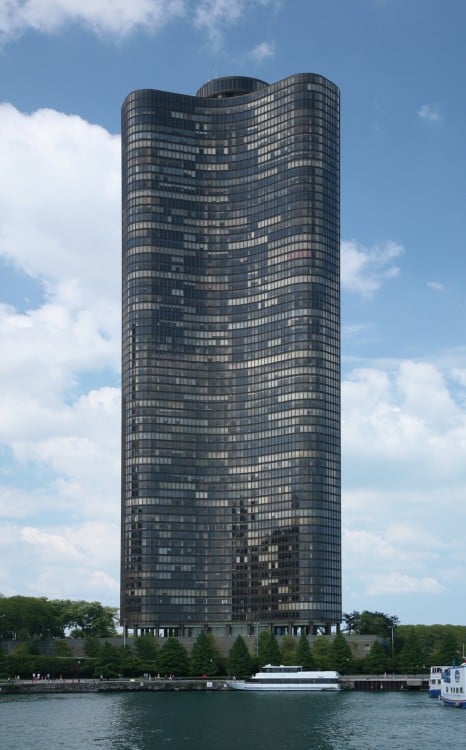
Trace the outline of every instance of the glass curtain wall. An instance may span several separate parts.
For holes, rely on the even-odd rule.
[[[174,628],[242,622],[311,627],[338,624],[341,618],[340,483],[339,233],[339,89],[321,76],[301,73],[272,85],[253,79],[232,77],[208,82],[195,97],[150,90],[132,92],[123,104],[122,129],[123,169],[123,404],[121,613],[128,626],[143,629]]]

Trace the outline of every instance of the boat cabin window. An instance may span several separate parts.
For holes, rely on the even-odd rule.
[[[282,666],[284,665],[277,666],[267,665],[262,668],[261,672],[285,673],[294,673],[303,671],[301,666]]]

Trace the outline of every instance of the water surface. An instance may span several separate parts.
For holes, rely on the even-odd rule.
[[[159,750],[169,748],[176,750],[303,750],[410,750],[465,746],[466,726],[466,711],[444,707],[425,693],[381,693],[345,692],[334,694],[261,694],[234,692],[79,694],[64,695],[0,696],[1,746],[14,750],[89,750]]]

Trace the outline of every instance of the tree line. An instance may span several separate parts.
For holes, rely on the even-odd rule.
[[[89,636],[104,637],[110,637],[117,634],[116,624],[117,609],[94,602],[67,600],[49,600],[44,597],[37,598],[21,596],[5,597],[0,594],[0,640],[19,640],[38,639],[42,640],[68,637],[81,638]]]
[[[324,636],[317,638],[312,649],[304,633],[300,638],[284,637],[280,647],[274,634],[264,630],[259,635],[257,643],[257,653],[251,654],[244,639],[240,635],[236,638],[226,658],[220,653],[213,635],[202,631],[193,644],[191,652],[176,638],[157,639],[151,633],[127,639],[125,644],[116,645],[95,636],[86,636],[84,640],[84,658],[72,657],[69,639],[54,639],[52,656],[41,656],[38,639],[33,638],[20,642],[11,654],[0,654],[0,674],[3,678],[15,676],[30,680],[33,674],[49,675],[55,678],[111,678],[147,675],[164,678],[172,676],[197,678],[226,676],[247,677],[265,664],[301,664],[304,668],[336,669],[342,673],[352,672],[351,649],[343,635],[337,635],[331,640]]]
[[[222,656],[211,633],[201,632],[189,652],[177,638],[158,639],[149,634],[127,639],[116,647],[104,639],[116,636],[116,609],[93,602],[51,600],[17,596],[8,598],[0,597],[0,640],[19,641],[12,653],[0,654],[0,675],[30,678],[33,673],[67,678],[90,677],[131,677],[146,674],[153,676],[217,677],[226,676],[247,677],[265,664],[299,664],[308,669],[334,669],[343,674],[426,673],[431,665],[446,665],[461,659],[466,641],[466,627],[447,625],[400,625],[398,618],[378,612],[355,612],[344,615],[343,624],[347,634],[377,636],[369,652],[361,659],[352,647],[352,640],[339,633],[331,637],[321,635],[313,639],[312,648],[304,632],[300,637],[283,636],[279,644],[274,634],[267,629],[260,632],[254,651],[250,652],[243,637],[238,636],[226,657]],[[84,638],[84,658],[73,657],[69,638]],[[39,640],[52,641],[52,655],[40,655]]]

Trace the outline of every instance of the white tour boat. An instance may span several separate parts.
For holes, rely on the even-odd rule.
[[[441,686],[440,699],[445,705],[460,708],[466,708],[466,662],[463,662],[461,665],[448,667],[444,668],[441,678]]]
[[[339,672],[335,671],[304,671],[301,666],[274,666],[269,664],[265,666],[249,680],[229,680],[227,684],[231,689],[254,691],[337,691],[341,688]]]
[[[441,692],[441,679],[442,673],[449,667],[445,666],[430,666],[429,685],[429,695],[432,697],[439,697]]]

